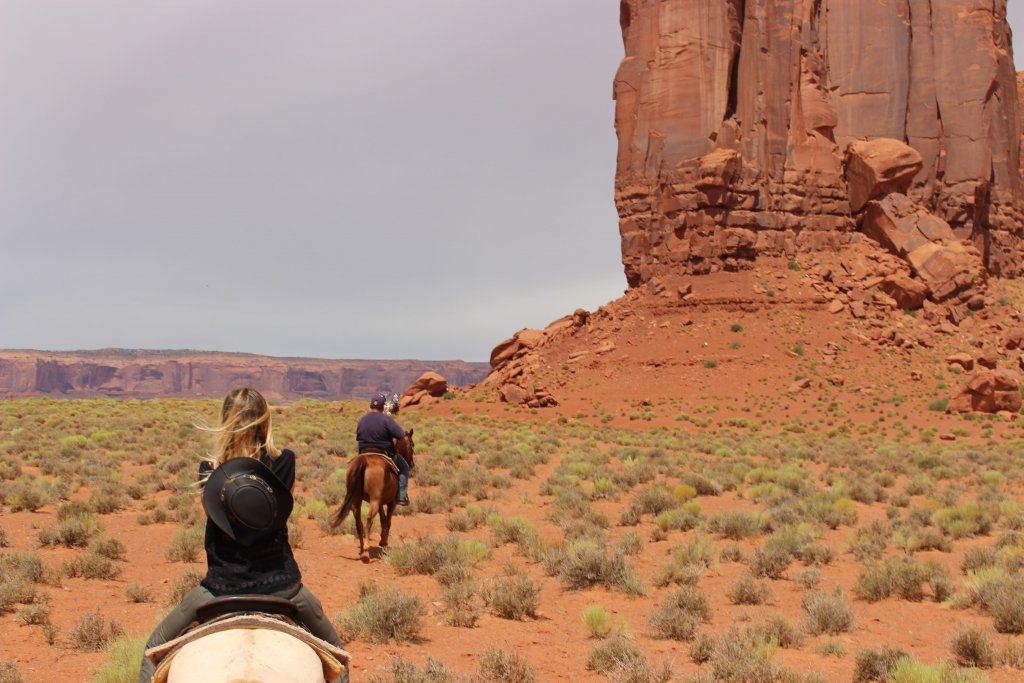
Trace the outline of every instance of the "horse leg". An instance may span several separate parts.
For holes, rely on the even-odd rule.
[[[358,498],[355,502],[353,509],[356,531],[359,542],[360,559],[364,561],[368,561],[368,557],[366,549],[366,537],[364,531],[364,525],[362,519],[362,500]]]
[[[381,506],[381,511],[380,515],[381,521],[381,532],[380,547],[385,549],[388,545],[388,541],[391,524],[392,515],[394,508],[394,503],[386,503]]]
[[[369,502],[369,510],[367,516],[367,546],[369,546],[373,520],[380,512],[379,502],[372,498]]]

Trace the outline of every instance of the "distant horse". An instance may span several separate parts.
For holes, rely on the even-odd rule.
[[[351,511],[354,516],[357,534],[359,538],[360,558],[364,563],[369,561],[369,539],[373,518],[379,515],[381,524],[379,548],[383,549],[387,547],[392,515],[397,501],[398,491],[398,474],[392,467],[384,453],[365,452],[360,454],[349,463],[346,480],[347,492],[344,500],[332,523],[332,528],[337,528]],[[413,432],[411,428],[404,438],[395,441],[395,451],[408,462],[411,469],[415,466]],[[367,502],[369,506],[365,528],[361,516],[362,502]]]

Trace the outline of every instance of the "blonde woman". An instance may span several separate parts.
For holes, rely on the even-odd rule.
[[[274,447],[269,404],[259,392],[251,388],[239,388],[230,392],[223,402],[219,426],[210,430],[216,434],[216,448],[213,457],[199,465],[199,477],[204,486],[203,502],[207,515],[205,542],[208,569],[204,578],[157,627],[146,644],[147,650],[177,637],[195,619],[198,608],[219,596],[250,594],[270,595],[286,598],[295,604],[301,621],[317,637],[339,647],[343,647],[335,630],[324,614],[321,603],[301,582],[301,575],[290,546],[286,523],[292,507],[291,491],[295,480],[295,454],[291,451]],[[156,667],[144,657],[138,683],[149,683]],[[341,679],[348,680],[347,668]]]

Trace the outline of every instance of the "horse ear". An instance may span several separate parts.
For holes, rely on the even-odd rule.
[[[413,436],[413,434],[414,428],[410,428],[407,433],[408,438],[412,438]]]

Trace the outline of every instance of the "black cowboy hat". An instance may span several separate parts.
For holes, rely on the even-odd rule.
[[[250,545],[262,538],[285,527],[293,506],[292,494],[265,464],[254,458],[246,457],[237,457],[228,460],[212,472],[204,487],[203,496],[203,505],[210,520],[228,536],[242,545]]]

